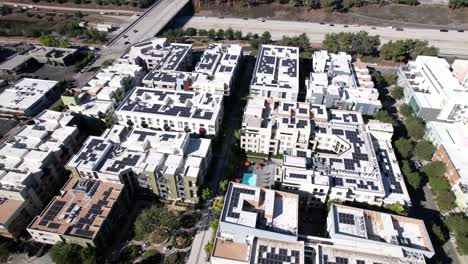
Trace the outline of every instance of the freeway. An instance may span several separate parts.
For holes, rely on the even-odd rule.
[[[128,45],[137,43],[146,39],[153,37],[163,29],[172,19],[190,0],[161,0],[149,8],[136,20],[127,27],[108,44],[109,47],[116,52],[121,54]]]
[[[379,35],[383,44],[392,40],[411,38],[426,40],[431,44],[439,48],[441,55],[450,56],[468,57],[468,32],[460,32],[454,31],[444,32],[434,29],[412,28],[404,28],[402,32],[394,29],[383,27],[378,27],[351,25],[348,26],[335,24],[334,26],[316,23],[273,20],[267,20],[264,22],[260,22],[255,19],[226,18],[204,17],[195,16],[190,18],[182,18],[177,22],[184,23],[184,27],[192,27],[200,29],[226,29],[231,28],[235,30],[241,30],[245,33],[249,32],[261,34],[265,31],[269,31],[274,39],[280,39],[283,35],[292,36],[306,33],[312,42],[318,43],[323,40],[325,34],[335,32],[356,32],[362,30],[368,31],[372,35]]]

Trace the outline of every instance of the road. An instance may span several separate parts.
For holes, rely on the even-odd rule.
[[[231,28],[235,30],[241,30],[245,33],[249,32],[261,34],[265,31],[269,31],[274,39],[280,39],[284,35],[293,36],[306,33],[312,42],[320,43],[324,38],[325,34],[335,32],[357,32],[362,30],[368,31],[371,35],[380,35],[381,42],[385,43],[392,40],[411,38],[426,40],[431,44],[439,48],[441,55],[448,56],[453,56],[468,57],[468,32],[458,32],[454,31],[444,32],[434,29],[410,28],[404,28],[404,31],[397,31],[393,29],[382,27],[359,26],[350,25],[348,28],[341,25],[330,26],[326,24],[323,25],[318,23],[271,20],[260,22],[254,19],[245,20],[238,18],[226,18],[222,19],[215,17],[201,17],[195,16],[190,18],[181,18],[176,22],[185,23],[184,27],[192,27],[200,29],[226,29]]]
[[[0,4],[14,6],[23,7],[27,7],[27,8],[31,7],[35,8],[48,10],[67,11],[75,12],[92,13],[109,13],[109,12],[125,14],[137,14],[142,12],[120,9],[104,9],[88,8],[74,7],[70,7],[51,5],[46,5],[30,4],[18,3],[14,2],[0,1]]]

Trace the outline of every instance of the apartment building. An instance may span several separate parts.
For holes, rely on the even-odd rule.
[[[25,78],[12,85],[4,89],[0,95],[0,113],[4,115],[21,116],[32,117],[36,115],[53,104],[60,96],[63,91],[57,81]]]
[[[466,133],[468,129],[467,125],[460,122],[451,123],[431,121],[426,124],[426,138],[431,141],[437,148],[432,159],[434,161],[443,161],[446,165],[446,169],[445,176],[448,180],[456,197],[457,206],[463,211],[468,212],[468,166],[466,162],[466,156],[465,151],[468,146],[468,136]]]
[[[437,120],[453,122],[456,121],[466,121],[468,114],[468,87],[463,87],[451,71],[451,67],[445,59],[427,56],[418,56],[415,61],[408,62],[408,64],[401,66],[398,72],[398,84],[404,88],[405,101],[409,104],[416,115],[428,121],[433,121]]]
[[[27,229],[33,240],[37,242],[49,244],[55,244],[60,242],[76,244],[86,247],[94,247],[103,248],[110,244],[107,242],[114,237],[114,233],[120,221],[127,212],[129,201],[124,185],[116,183],[112,183],[89,179],[82,179],[70,178],[61,191],[59,195],[55,196],[42,213],[35,217]]]
[[[281,154],[286,150],[290,148],[308,148],[312,129],[312,119],[317,116],[317,118],[323,117],[324,109],[309,103],[297,102],[299,103],[287,102],[276,102],[271,98],[265,99],[250,99],[247,103],[244,114],[241,131],[241,148],[248,152],[268,154]]]
[[[223,210],[220,218],[218,230],[216,230],[216,237],[210,259],[212,264],[221,263],[225,264],[234,263],[275,263],[284,264],[291,263],[304,264],[304,243],[298,240],[298,195],[267,189],[259,188],[231,182],[227,191]]]
[[[15,134],[8,137],[0,146],[0,235],[8,237],[18,237],[25,229],[32,218],[38,214],[47,204],[52,197],[63,185],[67,180],[63,166],[68,159],[79,146],[80,140],[78,128],[74,126],[73,116],[63,113],[46,110],[40,114],[29,123],[18,127],[13,130]]]
[[[114,111],[130,89],[140,84],[145,72],[142,67],[137,65],[126,62],[115,63],[108,67],[99,71],[91,80],[79,89],[68,90],[62,96],[62,101],[68,108],[72,112],[79,113],[87,117],[91,117],[97,119],[103,119],[107,118],[112,120]]]
[[[125,125],[133,125],[138,128],[151,128],[168,131],[190,132],[211,135],[216,135],[219,130],[223,113],[222,102],[223,104],[223,96],[207,93],[200,93],[188,91],[174,91],[163,89],[135,87],[128,95],[117,109],[115,113],[119,124]]]
[[[367,263],[391,263],[414,264],[425,264],[425,258],[431,258],[434,254],[434,249],[423,221],[417,219],[346,206],[333,204],[330,209],[327,219],[327,231],[330,239],[322,242],[319,240],[315,247],[316,257],[315,263],[325,264],[328,263],[354,263],[358,264]]]
[[[372,78],[366,65],[360,62],[353,62],[351,56],[343,52],[335,54],[323,50],[314,52],[312,59],[312,63],[313,69],[308,80],[306,80],[306,101],[316,104],[324,104],[329,108],[333,107],[338,109],[358,111],[367,114],[372,114],[381,109],[382,105],[378,98],[379,94],[373,83]]]
[[[190,138],[189,134],[185,133],[155,131],[148,129],[132,128],[116,125],[105,131],[100,137],[90,136],[76,155],[66,164],[66,169],[70,170],[75,178],[97,179],[106,182],[125,184],[132,193],[149,191],[167,200],[177,200],[185,202],[194,203],[198,201],[197,193],[198,187],[203,183],[211,158],[211,140],[207,139]]]
[[[46,64],[66,66],[72,65],[76,58],[78,54],[78,49],[74,48],[62,48],[52,47],[36,46],[35,48],[27,53],[27,55],[35,59],[40,63]]]
[[[207,48],[202,55],[193,72],[187,72],[186,70],[174,69],[165,65],[160,66],[158,65],[145,76],[143,83],[145,87],[177,90],[194,91],[229,96],[239,68],[238,66],[243,56],[243,50],[241,45],[234,45],[225,46],[221,44],[209,44]],[[186,53],[179,52],[179,56],[185,56]]]
[[[274,98],[279,101],[297,102],[299,90],[299,48],[293,47],[266,45],[262,45],[259,52],[254,70],[253,77],[250,86],[250,98],[259,99]]]
[[[219,44],[209,44],[207,48],[202,55],[200,60],[195,67],[194,73],[198,73],[197,79],[193,82],[192,87],[193,91],[217,94],[221,95],[228,96],[232,93],[232,89],[239,71],[241,62],[243,57],[243,50],[242,46],[233,44],[226,46]]]
[[[143,66],[146,70],[150,71],[154,69],[172,71],[185,71],[190,68],[192,60],[192,45],[188,44],[172,43],[168,42],[166,38],[153,38],[131,46],[129,52],[123,55],[123,56],[117,60],[121,62],[126,62]]]
[[[335,204],[332,204],[325,225],[327,237],[317,237],[301,233],[303,223],[298,212],[299,202],[299,197],[294,194],[235,183],[230,183],[226,196],[210,258],[212,264],[269,263],[289,264],[314,263],[324,264],[337,263],[360,264],[365,263],[387,263],[420,264],[425,263],[425,258],[431,258],[435,253],[425,226],[421,220]]]
[[[311,206],[322,206],[327,199],[345,201],[355,201],[377,205],[398,203],[403,204],[412,204],[391,143],[391,138],[393,134],[393,128],[390,124],[375,122],[364,124],[361,113],[342,110],[329,110],[329,122],[316,122],[315,125],[311,151],[304,149],[293,149],[285,152],[277,179],[281,184],[282,188],[301,193],[301,201]]]

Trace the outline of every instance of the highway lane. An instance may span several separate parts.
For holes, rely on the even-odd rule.
[[[372,35],[380,35],[381,42],[385,43],[392,40],[411,38],[427,40],[431,44],[439,48],[442,55],[451,55],[464,57],[468,57],[468,32],[459,32],[455,31],[441,32],[435,29],[405,28],[401,31],[384,27],[378,27],[350,25],[346,27],[343,25],[335,24],[335,26],[330,26],[327,24],[322,24],[307,22],[281,21],[279,20],[267,20],[264,22],[260,22],[255,19],[246,20],[238,18],[226,18],[222,19],[215,17],[201,17],[196,16],[189,18],[182,18],[177,21],[187,21],[184,25],[185,28],[190,27],[201,29],[226,29],[231,28],[235,30],[242,30],[244,34],[249,32],[261,34],[265,31],[269,31],[274,39],[280,39],[283,35],[292,36],[306,33],[312,42],[321,42],[327,33],[336,32],[357,32],[361,30],[367,31]]]

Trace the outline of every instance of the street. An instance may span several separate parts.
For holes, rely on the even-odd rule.
[[[260,22],[255,19],[226,18],[208,17],[195,17],[182,17],[177,20],[178,24],[184,26],[184,28],[191,27],[199,29],[226,29],[231,28],[235,30],[241,30],[245,34],[249,32],[261,34],[265,31],[269,31],[273,39],[281,39],[283,35],[290,36],[294,36],[306,33],[312,42],[321,43],[326,33],[351,32],[357,32],[363,30],[367,31],[371,35],[379,35],[382,43],[383,44],[389,41],[410,38],[426,40],[431,44],[439,48],[441,55],[447,56],[451,55],[455,56],[468,57],[468,32],[458,32],[456,31],[442,32],[436,29],[404,28],[403,31],[382,27],[377,27],[350,25],[347,27],[338,24],[331,26],[327,24],[323,24],[306,22],[267,20],[264,22]]]

